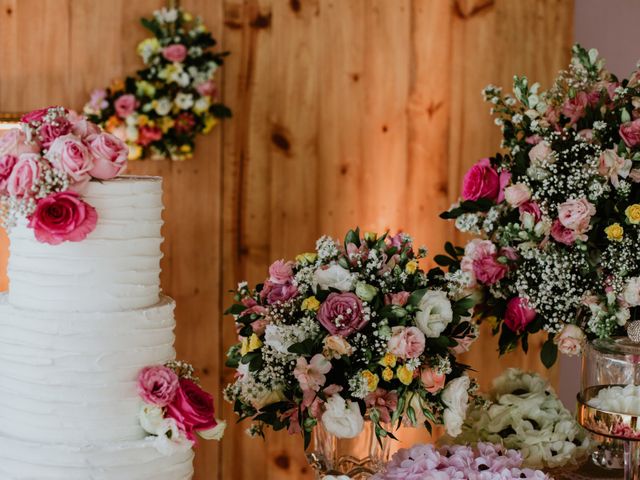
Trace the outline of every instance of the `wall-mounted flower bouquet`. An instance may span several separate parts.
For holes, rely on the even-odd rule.
[[[513,94],[503,94],[500,88],[489,85],[484,92],[503,134],[503,153],[480,161],[465,175],[461,201],[441,216],[454,219],[458,230],[480,235],[481,239],[472,240],[460,255],[454,255],[443,263],[461,266],[461,278],[484,299],[475,308],[480,317],[494,319],[494,333],[500,333],[500,353],[514,349],[520,343],[525,351],[529,334],[542,330],[549,334],[542,350],[542,360],[548,367],[554,363],[558,351],[569,354],[579,353],[584,337],[606,337],[621,331],[627,322],[637,317],[640,298],[640,170],[637,165],[640,160],[640,70],[620,81],[606,70],[596,51],[575,46],[569,70],[560,73],[552,87],[544,92],[523,77],[515,77]]]
[[[236,381],[225,389],[225,395],[240,417],[252,419],[251,433],[260,435],[266,426],[303,434],[307,443],[315,426],[321,423],[326,431],[340,438],[352,438],[361,433],[365,419],[374,422],[377,437],[390,436],[400,422],[431,427],[431,423],[444,423],[451,435],[459,432],[467,409],[468,393],[473,387],[465,372],[467,367],[456,362],[456,354],[467,349],[476,336],[475,326],[469,322],[468,311],[472,302],[449,291],[441,271],[424,272],[418,262],[427,252],[423,249],[414,251],[410,237],[404,234],[394,236],[363,234],[356,230],[348,232],[343,244],[325,236],[318,240],[315,252],[301,254],[293,261],[278,260],[270,266],[267,280],[253,289],[241,283],[235,295],[236,303],[227,312],[234,316],[240,342],[228,351],[228,365],[237,369]]]
[[[224,53],[215,53],[210,49],[217,44],[200,19],[181,9],[163,9],[154,12],[152,19],[142,18],[142,24],[155,36],[143,40],[137,47],[145,67],[137,72],[137,76],[129,76],[123,81],[114,82],[109,88],[94,91],[84,109],[89,118],[127,143],[129,147],[129,159],[152,158],[170,158],[174,160],[183,160],[191,157],[194,148],[196,134],[207,134],[216,124],[218,120],[232,116],[230,110],[218,101],[218,89],[214,81],[215,72],[223,63]]]

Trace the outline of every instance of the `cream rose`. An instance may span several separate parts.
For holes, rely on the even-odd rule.
[[[337,359],[344,355],[349,356],[353,353],[353,349],[346,339],[339,335],[330,335],[324,339],[324,345],[323,354],[329,359],[333,358]]]
[[[560,352],[569,356],[575,356],[581,354],[583,345],[585,341],[585,334],[578,326],[571,324],[565,324],[559,333],[554,339],[554,341],[557,345]]]
[[[531,197],[531,192],[528,186],[521,183],[517,183],[506,188],[504,193],[506,201],[513,207],[518,207],[528,201]]]
[[[423,296],[418,305],[420,311],[416,313],[416,325],[428,338],[438,338],[453,319],[453,313],[451,303],[448,298],[446,293],[442,291],[427,291]]]
[[[625,301],[631,306],[636,306],[640,305],[640,277],[632,277],[627,280],[627,284],[623,292],[623,297]]]
[[[314,274],[313,283],[314,291],[317,291],[318,287],[321,289],[326,290],[333,288],[343,292],[351,291],[354,287],[357,276],[345,268],[337,264],[333,264],[327,267],[322,267],[317,269]]]
[[[352,401],[346,401],[338,394],[334,394],[326,401],[325,406],[326,409],[322,417],[322,422],[325,429],[331,434],[339,438],[353,438],[362,432],[364,425],[364,421],[357,403]]]
[[[442,393],[441,398],[446,407],[443,415],[443,419],[446,431],[450,436],[455,437],[461,433],[468,406],[470,379],[466,376],[462,376],[451,381],[445,388]]]

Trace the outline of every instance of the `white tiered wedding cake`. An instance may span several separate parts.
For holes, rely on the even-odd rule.
[[[16,226],[10,234],[9,292],[2,296],[0,307],[0,480],[95,480],[186,480],[192,477],[193,451],[187,447],[160,454],[154,441],[141,427],[139,413],[142,402],[136,385],[140,369],[149,365],[161,365],[174,359],[174,301],[159,293],[162,195],[161,179],[153,177],[120,177],[102,182],[91,181],[83,194],[83,199],[97,210],[97,227],[84,240],[53,245],[37,241],[32,230],[23,225]]]

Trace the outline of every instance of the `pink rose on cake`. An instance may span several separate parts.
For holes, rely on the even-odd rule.
[[[93,156],[82,141],[72,134],[68,134],[55,139],[51,145],[45,156],[51,163],[53,167],[68,175],[72,184],[79,186],[90,180],[90,172],[93,167]]]
[[[17,197],[27,197],[32,195],[34,187],[38,184],[41,172],[40,162],[41,158],[37,153],[23,153],[18,158],[13,168],[7,181],[6,187],[8,194]]]
[[[23,153],[38,153],[40,150],[39,146],[34,142],[27,143],[25,134],[19,129],[13,129],[0,136],[0,156],[7,154],[18,156]]]
[[[9,154],[4,155],[0,156],[0,194],[6,194],[7,190],[8,180],[18,159],[15,155]]]
[[[44,243],[55,245],[67,241],[80,241],[86,238],[95,228],[97,221],[97,214],[95,209],[84,201],[74,192],[67,191],[52,194],[38,201],[35,212],[29,218],[29,227],[33,229],[37,240]]]
[[[38,133],[42,146],[48,149],[55,139],[71,132],[72,128],[72,124],[65,118],[60,118],[53,122],[43,123],[41,127],[38,129]]]
[[[165,407],[173,401],[179,388],[179,377],[174,371],[167,367],[160,365],[143,368],[138,377],[138,392],[144,401],[152,405],[161,407]]]
[[[106,133],[99,133],[89,136],[86,141],[90,152],[93,156],[93,166],[89,173],[93,178],[104,180],[113,178],[121,174],[127,167],[128,149],[124,142],[113,135]]]
[[[190,440],[195,441],[195,432],[209,430],[213,428],[217,425],[215,414],[213,397],[202,389],[192,380],[182,377],[179,381],[179,386],[174,399],[167,407],[167,416],[174,419],[180,428]]]

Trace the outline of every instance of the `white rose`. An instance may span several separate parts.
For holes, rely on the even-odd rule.
[[[215,440],[220,441],[223,437],[227,424],[225,421],[217,420],[217,425],[210,429],[202,431],[197,432],[200,437],[206,440]]]
[[[322,417],[322,422],[325,429],[331,434],[339,438],[353,438],[360,434],[364,427],[364,421],[357,403],[350,401],[345,401],[339,394],[335,394],[327,400],[325,405],[326,409]]]
[[[517,183],[506,188],[504,192],[505,200],[513,207],[518,207],[529,200],[531,197],[531,192],[528,186],[521,183]]]
[[[194,111],[198,113],[202,113],[208,110],[210,106],[210,102],[209,97],[201,97],[195,102],[194,107]]]
[[[418,305],[420,311],[416,313],[416,324],[426,337],[435,338],[439,337],[453,318],[453,313],[451,303],[448,298],[446,293],[442,291],[427,291],[423,296]]]
[[[323,268],[319,268],[314,272],[313,281],[314,293],[319,288],[325,290],[333,288],[343,292],[350,291],[353,289],[356,281],[356,275],[348,270],[337,264],[333,264],[328,267]]]
[[[172,103],[168,98],[164,97],[160,99],[159,99],[156,104],[155,106],[155,110],[158,115],[163,116],[167,115],[171,110],[172,107]]]
[[[462,426],[467,413],[469,395],[468,392],[470,385],[470,379],[466,376],[462,376],[451,381],[445,388],[442,393],[441,398],[446,407],[443,416],[446,431],[450,436],[455,437],[459,435],[462,431]]]
[[[166,429],[163,409],[159,407],[147,404],[143,404],[139,412],[139,420],[142,427],[146,432],[152,435],[161,435]]]
[[[164,431],[156,437],[153,442],[155,448],[162,454],[167,456],[188,450],[193,447],[193,442],[187,438],[180,430],[173,418],[166,418],[163,426]]]
[[[623,293],[624,300],[631,306],[636,306],[640,305],[640,277],[630,277],[628,281]]]
[[[270,324],[266,326],[264,338],[264,344],[270,347],[276,351],[285,354],[289,353],[287,349],[291,346],[291,342],[285,341],[284,333],[281,328],[274,324]]]
[[[582,330],[578,326],[571,324],[565,324],[559,333],[554,339],[554,341],[557,345],[560,352],[566,355],[573,356],[578,355],[582,352],[582,347],[585,341],[585,335]]]

